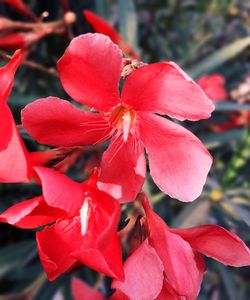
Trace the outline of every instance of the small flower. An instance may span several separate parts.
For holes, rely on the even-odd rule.
[[[227,92],[225,88],[225,81],[224,77],[220,74],[214,73],[216,74],[209,75],[205,75],[200,78],[197,82],[198,84],[204,91],[209,98],[216,101],[221,101],[225,100],[226,96],[227,96]]]
[[[98,143],[111,137],[111,144],[103,156],[101,167],[101,174],[98,184],[99,188],[109,193],[115,198],[125,202],[134,200],[141,188],[146,174],[146,164],[144,152],[144,146],[148,154],[150,171],[154,181],[162,191],[182,201],[192,201],[200,195],[212,162],[211,156],[199,140],[191,132],[161,116],[165,114],[180,120],[188,119],[193,121],[209,117],[214,106],[195,82],[178,66],[172,62],[162,62],[144,66],[136,70],[126,77],[121,96],[118,87],[123,63],[121,50],[107,37],[101,34],[85,34],[74,39],[57,65],[62,83],[66,91],[77,101],[90,107],[100,111],[100,113],[84,111],[75,107],[68,102],[54,97],[38,100],[26,106],[22,113],[22,120],[24,128],[36,139],[41,143],[58,146],[81,146]]]
[[[80,262],[99,272],[103,273],[108,276],[115,278],[123,279],[122,260],[122,256],[121,249],[117,233],[117,228],[120,216],[120,207],[118,202],[107,194],[99,190],[96,186],[96,173],[89,180],[80,184],[53,170],[43,167],[34,168],[42,183],[43,196],[38,197],[21,202],[11,207],[0,215],[0,221],[21,228],[36,228],[48,224],[53,224],[36,233],[38,249],[41,262],[49,280],[54,280],[61,274],[73,268]]]

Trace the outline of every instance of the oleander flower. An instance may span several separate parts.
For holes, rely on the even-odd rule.
[[[147,238],[130,256],[125,262],[124,267],[125,281],[113,280],[112,287],[122,292],[130,299],[140,300],[140,292],[145,294],[144,300],[157,299],[176,299],[195,300],[198,294],[205,270],[204,256],[211,257],[226,265],[235,266],[237,267],[250,265],[250,250],[239,237],[219,226],[213,225],[206,225],[183,229],[175,229],[169,228],[163,220],[152,210],[146,197],[143,193],[139,196],[146,214],[146,224]],[[147,253],[154,251],[154,257],[145,269]],[[156,258],[157,256],[162,264],[162,270]],[[171,295],[171,298],[164,298],[164,295]],[[164,272],[164,280],[161,272]],[[137,279],[142,277],[142,281]],[[153,284],[154,280],[158,282]],[[140,268],[137,264],[141,264]]]
[[[53,223],[52,225],[46,226],[43,230],[36,233],[38,249],[41,262],[49,280],[54,280],[61,274],[72,269],[80,262],[97,271],[111,277],[123,279],[122,258],[122,254],[117,232],[120,215],[120,207],[118,202],[109,195],[99,190],[96,185],[96,181],[97,175],[94,173],[90,179],[80,184],[73,181],[67,177],[51,169],[43,167],[34,168],[42,183],[43,196],[38,197],[21,202],[11,207],[0,215],[0,221],[21,228],[34,228]]]
[[[182,201],[192,201],[200,195],[213,159],[198,138],[181,126],[159,115],[166,115],[181,120],[197,120],[209,117],[214,106],[202,90],[179,66],[172,62],[163,62],[146,65],[136,70],[126,77],[120,97],[118,87],[123,63],[121,50],[107,37],[101,34],[86,34],[73,39],[57,65],[63,87],[73,99],[100,112],[85,111],[74,106],[69,102],[53,97],[38,100],[26,106],[22,112],[22,122],[25,129],[40,143],[58,146],[83,146],[89,144],[94,144],[111,138],[111,142],[102,159],[101,168],[101,173],[98,184],[99,188],[109,193],[115,198],[125,202],[132,201],[140,191],[146,174],[145,148],[148,154],[150,171],[154,181],[161,190],[169,195]]]

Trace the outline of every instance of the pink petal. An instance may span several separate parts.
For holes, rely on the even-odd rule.
[[[207,97],[201,88],[176,64],[172,62],[164,62],[147,65],[136,70],[125,80],[124,87],[122,93],[122,101],[136,110],[141,111],[155,112],[161,114],[165,114],[183,121],[185,119],[193,121],[210,117],[211,113],[214,109],[214,105],[212,103]]]
[[[109,147],[104,154],[101,163],[101,175],[99,180],[98,187],[110,194],[115,198],[123,202],[133,201],[140,191],[144,181],[146,172],[146,167],[144,151],[142,146],[136,138],[130,135],[126,143],[124,142],[121,136],[117,138],[116,136],[113,138]]]
[[[71,285],[72,287],[72,295],[74,300],[85,300],[83,299],[90,300],[104,300],[104,296],[99,292],[87,284],[83,281],[75,277],[73,277]]]
[[[213,225],[205,225],[184,229],[177,229],[172,231],[179,235],[184,239],[188,241],[192,248],[201,253],[207,256],[215,259],[226,265],[235,266],[235,267],[246,266],[250,265],[250,250],[240,238],[236,235],[230,232],[219,226]]]
[[[124,281],[113,280],[112,287],[120,290],[127,295],[130,299],[137,300],[151,300],[156,298],[160,292],[162,288],[163,282],[163,275],[164,267],[155,250],[149,245],[146,239],[132,254],[126,261],[124,265],[125,279]]]
[[[6,183],[27,182],[30,180],[31,173],[30,170],[30,165],[27,151],[16,128],[14,120],[9,109],[5,103],[1,103],[0,106],[0,117],[4,117],[4,121],[5,123],[1,129],[0,134],[2,133],[3,141],[1,138],[1,144],[0,148],[4,149],[0,153],[0,166],[1,164],[0,173],[0,182]],[[1,131],[5,129],[7,130],[5,132]]]
[[[17,50],[14,54],[9,62],[4,66],[0,68],[0,103],[6,101],[7,101],[8,98],[12,89],[14,83],[14,79],[15,73],[17,69],[25,57],[26,56],[26,52],[25,51]]]
[[[161,190],[171,196],[185,202],[192,201],[198,197],[201,193],[207,177],[210,168],[212,163],[212,159],[209,153],[197,137],[184,128],[168,120],[156,115],[143,113],[145,114],[140,114],[140,132],[141,138],[146,148],[149,158],[150,173],[154,181]]]
[[[189,300],[195,299],[198,294],[205,269],[204,261],[203,257],[194,251],[192,249],[188,242],[183,239],[177,234],[172,233],[162,219],[155,213],[153,211],[144,196],[141,200],[146,213],[149,236],[149,243],[156,251],[163,263],[166,276],[169,283],[176,291],[179,296],[184,296]]]
[[[52,97],[42,99],[38,100],[26,106],[22,111],[22,122],[24,127],[28,132],[31,135],[40,143],[58,146],[81,146],[95,143],[104,139],[109,133],[109,127],[108,122],[104,119],[102,114],[95,114],[78,109],[67,101]]]
[[[84,192],[82,186],[64,175],[58,172],[48,168],[42,167],[36,167],[34,168],[38,175],[42,183],[43,195],[47,204],[50,206],[62,209],[70,212],[74,212],[79,210],[83,202],[83,194]]]
[[[118,84],[121,75],[122,65],[122,52],[108,37],[101,34],[91,34],[89,33],[73,39],[62,57],[58,62],[57,66],[62,84],[66,92],[75,100],[97,110],[105,111],[118,104],[119,98]]]
[[[38,227],[54,222],[58,217],[62,216],[64,212],[59,209],[49,207],[44,200],[42,196],[34,198],[16,204],[12,206],[0,215],[0,222],[2,222],[10,224],[20,228],[34,228]]]
[[[72,268],[78,261],[71,255],[73,251],[79,248],[82,242],[81,235],[81,230],[80,223],[78,219],[73,218],[66,220],[58,221],[55,225],[48,227],[41,231],[36,233],[37,238],[38,250],[41,262],[44,269],[47,275],[49,280],[52,281],[58,277],[58,276]]]

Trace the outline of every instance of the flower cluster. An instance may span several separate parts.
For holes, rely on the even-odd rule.
[[[14,80],[14,74],[26,55],[26,51],[17,51],[8,64],[0,69],[0,117],[2,121],[0,129],[0,182],[35,182],[41,186],[42,195],[16,204],[0,214],[0,221],[21,228],[44,228],[36,233],[37,244],[41,263],[50,281],[63,274],[84,265],[113,279],[111,287],[116,290],[110,299],[196,299],[198,294],[205,270],[204,256],[209,256],[227,265],[238,266],[250,265],[250,252],[246,245],[235,235],[218,226],[206,225],[185,229],[172,229],[153,211],[145,194],[141,192],[147,171],[146,154],[152,179],[162,192],[181,201],[188,202],[195,200],[201,193],[212,162],[212,157],[198,138],[170,118],[180,121],[188,120],[195,121],[209,117],[215,107],[201,88],[174,62],[163,62],[151,64],[140,64],[122,79],[123,69],[128,63],[119,47],[103,34],[86,34],[73,39],[57,65],[62,85],[67,93],[79,104],[88,106],[90,110],[55,97],[40,99],[26,106],[22,111],[22,126],[37,142],[57,148],[43,152],[29,153],[20,136],[7,102]],[[57,171],[51,162],[76,148],[105,143],[110,143],[102,157],[99,168],[93,168],[91,177],[80,183]],[[121,211],[120,204],[137,201],[143,214],[140,220],[140,238],[136,238],[136,229],[133,246],[129,248],[124,265],[118,229]],[[73,280],[73,292],[75,299],[82,299],[88,295],[88,299],[105,299],[102,295],[77,279]],[[59,169],[64,173],[68,167]]]

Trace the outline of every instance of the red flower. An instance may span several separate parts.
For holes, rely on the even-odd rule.
[[[123,52],[125,54],[133,58],[134,59],[139,59],[139,57],[136,53],[135,51],[121,36],[108,22],[99,16],[88,10],[84,10],[83,13],[87,21],[93,28],[97,33],[101,33],[108,36],[114,43],[118,45]]]
[[[44,152],[36,152],[28,153],[16,127],[16,125],[11,112],[7,104],[7,101],[13,86],[15,73],[17,69],[25,57],[26,55],[25,51],[18,50],[15,53],[9,63],[0,68],[0,119],[2,120],[0,128],[0,137],[1,135],[0,144],[0,182],[28,182],[32,177],[33,172],[32,167],[42,165],[51,160],[57,157],[58,154],[56,150],[51,150]]]
[[[226,90],[224,86],[225,85],[225,81],[224,77],[220,74],[214,73],[216,74],[202,76],[197,82],[198,84],[204,91],[209,98],[213,100],[220,101],[224,100],[226,98],[227,94]]]
[[[53,97],[38,100],[28,105],[22,112],[23,125],[27,131],[41,143],[60,146],[82,146],[99,142],[112,137],[111,143],[108,149],[104,154],[101,165],[102,170],[98,186],[122,201],[130,201],[134,199],[141,188],[146,174],[146,165],[144,151],[145,147],[149,157],[149,164],[154,181],[162,191],[182,201],[192,201],[200,195],[212,162],[211,156],[199,140],[190,132],[177,124],[154,113],[167,114],[180,120],[196,120],[209,117],[214,106],[192,79],[173,62],[162,62],[144,66],[131,73],[125,80],[121,98],[119,94],[118,86],[122,68],[122,51],[106,37],[100,34],[86,34],[74,39],[57,65],[62,83],[66,91],[77,101],[102,112],[94,113],[78,109],[66,101]]]
[[[82,299],[91,300],[104,300],[104,296],[99,292],[94,289],[88,285],[83,281],[77,278],[73,278],[72,283],[72,295],[74,300],[84,300]]]
[[[9,5],[14,9],[23,15],[35,21],[39,21],[39,20],[29,9],[25,3],[21,0],[4,0],[2,1]]]
[[[61,174],[53,170],[42,167],[35,168],[42,183],[43,192],[43,196],[24,201],[13,206],[0,215],[0,221],[6,223],[22,228],[34,228],[55,222],[53,225],[47,227],[36,234],[39,253],[41,262],[49,280],[53,280],[58,277],[61,273],[68,271],[80,262],[108,276],[123,279],[122,260],[121,250],[117,232],[117,228],[120,215],[120,207],[117,201],[107,194],[97,189],[96,185],[95,174],[87,181],[81,184],[75,182]]]
[[[204,259],[204,255],[214,258],[224,264],[234,266],[245,266],[250,265],[250,251],[241,239],[235,235],[218,226],[212,225],[207,225],[184,229],[170,229],[164,222],[151,208],[145,196],[141,194],[140,198],[146,213],[146,220],[149,244],[146,239],[129,258],[124,264],[125,281],[114,280],[112,286],[120,290],[130,298],[135,299],[140,299],[140,293],[151,295],[143,299],[153,299],[159,295],[159,299],[178,299],[182,296],[185,300],[193,300],[197,297],[205,270]],[[152,260],[146,268],[142,265],[147,263],[144,257],[147,257],[147,251],[154,251],[155,260],[157,255],[163,265],[163,268],[157,263]],[[173,298],[164,298],[163,295],[171,294]],[[133,267],[141,258],[141,265]],[[166,282],[163,282],[162,272],[164,271]],[[142,275],[142,280],[139,285],[137,279]],[[158,278],[157,284],[151,283]],[[150,292],[155,287],[154,293]],[[159,265],[158,270],[156,269],[157,264]],[[162,286],[165,287],[161,292]]]

